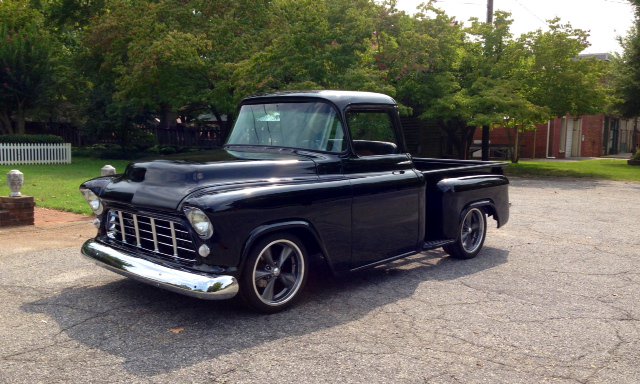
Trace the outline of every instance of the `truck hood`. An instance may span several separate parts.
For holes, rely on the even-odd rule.
[[[130,164],[124,173],[115,178],[101,190],[100,195],[104,200],[157,209],[177,210],[182,200],[190,194],[201,189],[220,186],[227,186],[231,188],[242,185],[284,182],[299,180],[317,179],[316,163],[311,155],[296,153],[291,151],[255,152],[227,151],[223,153],[223,160],[214,162],[203,163],[188,161],[160,160]]]

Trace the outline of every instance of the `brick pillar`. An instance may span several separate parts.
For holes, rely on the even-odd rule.
[[[0,227],[34,225],[34,212],[35,202],[34,197],[26,196],[20,197],[0,197]]]

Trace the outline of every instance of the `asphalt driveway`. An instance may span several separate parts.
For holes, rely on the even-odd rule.
[[[98,268],[78,255],[81,242],[95,233],[88,218],[47,226],[0,230],[0,383],[139,382],[248,383],[252,382],[371,383],[480,383],[529,383],[548,382],[573,383],[637,383],[640,375],[640,184],[575,180],[513,180],[511,191],[511,221],[501,230],[490,228],[484,250],[477,258],[467,261],[450,260],[442,251],[431,251],[344,279],[334,279],[324,274],[313,277],[302,301],[292,310],[269,316],[254,314],[226,302],[197,301],[135,282]]]

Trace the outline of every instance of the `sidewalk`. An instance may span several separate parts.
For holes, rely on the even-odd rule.
[[[4,228],[0,229],[0,249],[0,256],[11,253],[26,252],[32,252],[45,249],[58,249],[72,247],[77,247],[79,252],[80,247],[85,240],[95,236],[96,230],[92,223],[94,219],[93,217],[35,207],[35,225]]]

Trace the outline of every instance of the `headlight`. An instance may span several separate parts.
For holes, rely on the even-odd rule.
[[[201,238],[206,239],[210,238],[213,233],[213,227],[209,219],[205,213],[201,209],[190,207],[188,207],[183,209],[187,218],[191,224],[194,229]]]
[[[97,195],[90,190],[88,189],[80,189],[80,191],[85,199],[88,203],[91,208],[96,215],[100,215],[103,211],[103,205],[101,201]]]

